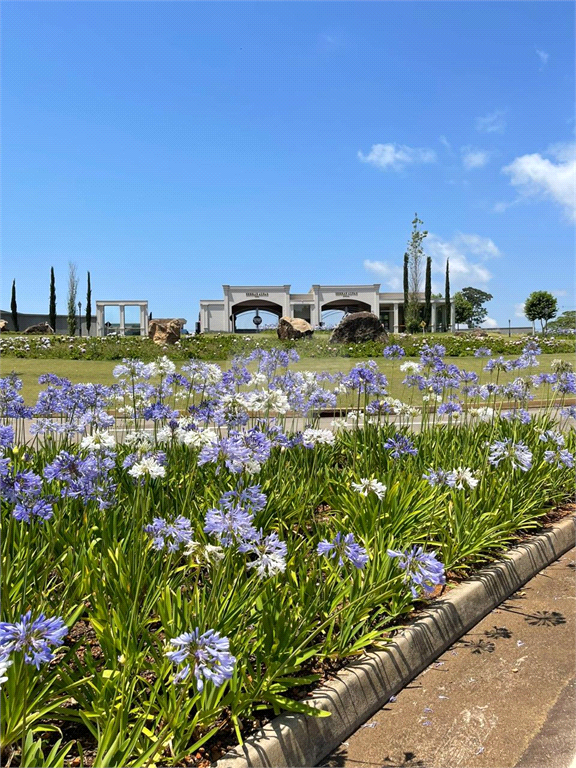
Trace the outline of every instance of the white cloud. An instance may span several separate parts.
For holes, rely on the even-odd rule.
[[[504,112],[498,110],[483,117],[478,117],[476,120],[476,130],[485,133],[503,133],[506,126],[504,119]]]
[[[450,241],[446,241],[431,233],[424,242],[425,252],[432,257],[432,271],[438,273],[445,274],[446,261],[449,257],[450,263],[450,278],[452,290],[456,290],[469,285],[473,285],[477,287],[485,287],[492,278],[492,274],[485,266],[483,262],[487,259],[501,254],[499,250],[491,239],[472,234],[458,234]]]
[[[405,165],[419,163],[432,163],[436,161],[436,154],[433,150],[425,148],[412,148],[405,145],[389,144],[376,144],[372,145],[370,153],[366,155],[359,151],[358,156],[362,162],[369,163],[383,170],[391,169],[398,170],[402,169]]]
[[[510,176],[511,183],[525,196],[542,195],[551,199],[562,206],[568,216],[576,220],[576,145],[558,144],[548,147],[547,154],[555,158],[555,162],[537,153],[518,157],[510,164],[502,168],[502,172]]]
[[[452,151],[452,147],[450,143],[444,135],[443,135],[439,137],[439,139],[440,143],[450,152]]]
[[[553,295],[557,297],[562,297],[566,296],[568,292],[566,290],[560,289],[562,290],[558,290],[552,291]]]
[[[461,148],[463,165],[468,170],[482,167],[487,164],[489,157],[489,153],[485,151],[466,146]]]
[[[549,54],[548,53],[544,51],[539,49],[535,49],[536,53],[539,58],[541,62],[541,69],[545,68],[544,67],[547,63],[549,58]]]
[[[525,303],[523,302],[521,303],[515,304],[514,311],[515,309],[515,317],[526,319],[524,312],[525,307]]]
[[[482,322],[481,327],[489,329],[490,328],[495,328],[499,327],[499,326],[498,322],[494,319],[489,317],[485,317],[487,318]]]
[[[403,284],[403,268],[380,261],[364,260],[363,265],[365,269],[377,275],[385,284],[389,288],[394,291],[398,291],[402,290]]]

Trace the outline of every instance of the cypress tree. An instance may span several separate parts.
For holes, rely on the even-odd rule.
[[[90,273],[88,270],[87,277],[87,286],[86,309],[86,325],[87,335],[90,335],[91,319],[91,282]]]
[[[68,313],[67,317],[68,331],[68,336],[75,336],[77,326],[76,303],[76,299],[78,282],[76,269],[76,265],[69,261],[68,299]]]
[[[49,308],[49,323],[53,330],[56,331],[56,298],[55,281],[54,268],[51,267],[50,291]]]
[[[19,331],[18,316],[16,296],[16,289],[15,280],[13,280],[12,288],[11,303],[11,309],[12,319],[15,331]]]
[[[431,300],[431,257],[428,255],[426,262],[425,285],[425,295],[424,318],[427,326],[430,325],[432,313]]]
[[[451,309],[450,304],[450,289],[449,266],[449,259],[447,259],[446,266],[445,291],[445,302],[446,324],[446,330],[448,330],[450,326]]]
[[[403,283],[404,301],[403,305],[404,325],[404,330],[406,330],[407,321],[409,309],[409,255],[407,252],[404,254],[403,277]]]

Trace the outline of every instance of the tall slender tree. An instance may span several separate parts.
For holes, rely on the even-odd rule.
[[[11,311],[12,319],[15,331],[19,331],[18,314],[16,296],[16,289],[15,278],[12,285],[11,306]]]
[[[404,299],[403,306],[404,326],[405,331],[406,329],[406,325],[409,308],[409,255],[407,252],[404,254],[403,275],[403,285]]]
[[[78,282],[76,264],[69,261],[68,297],[68,312],[67,316],[68,332],[69,336],[75,336],[77,324],[76,307],[76,301]]]
[[[86,308],[86,325],[87,335],[90,336],[91,320],[91,311],[92,313],[91,304],[91,282],[90,273],[88,270],[87,277],[87,285]]]
[[[53,330],[56,331],[56,300],[55,279],[54,268],[51,267],[50,289],[49,310],[49,323]]]
[[[431,283],[431,266],[432,260],[429,255],[426,260],[425,287],[425,296],[424,319],[428,327],[431,321],[432,313],[431,296],[432,292]]]
[[[412,223],[413,228],[407,251],[408,255],[409,271],[409,284],[408,311],[405,315],[405,320],[406,330],[411,333],[418,331],[421,318],[420,307],[419,294],[421,290],[422,278],[422,264],[424,255],[423,242],[427,235],[427,231],[423,231],[418,228],[423,222],[419,219],[417,213]]]
[[[446,330],[448,330],[450,325],[451,312],[450,289],[449,264],[449,257],[446,263],[445,290],[445,308]]]

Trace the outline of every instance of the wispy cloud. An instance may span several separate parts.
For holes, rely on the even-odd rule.
[[[468,170],[483,167],[489,162],[489,152],[473,148],[469,146],[461,147],[463,165]]]
[[[443,135],[439,137],[439,139],[440,143],[450,152],[452,152],[452,148],[451,144],[448,140],[444,135]]]
[[[359,150],[358,157],[362,162],[371,164],[383,170],[400,170],[407,165],[412,164],[434,163],[436,160],[436,154],[433,150],[426,148],[414,148],[404,145],[399,145],[392,143],[386,144],[376,144],[372,145],[370,153],[366,156]]]
[[[526,317],[524,313],[525,307],[525,303],[524,302],[515,304],[514,308],[515,312],[515,317],[526,319]]]
[[[559,204],[569,218],[576,220],[576,144],[557,144],[548,148],[546,154],[552,156],[553,160],[547,158],[538,153],[525,155],[518,157],[510,164],[502,168],[502,172],[510,176],[511,184],[517,188],[523,196],[544,196]]]
[[[541,64],[540,70],[541,70],[545,67],[547,63],[549,58],[549,54],[546,52],[540,49],[536,48],[535,50],[537,55],[540,60]]]
[[[490,317],[486,317],[484,321],[482,322],[481,327],[488,329],[492,328],[496,328],[500,326],[499,325],[498,322],[494,319]]]
[[[387,262],[380,261],[364,260],[363,265],[366,270],[378,276],[384,283],[388,287],[393,291],[398,291],[402,290],[403,280],[403,269],[396,265],[392,265]]]
[[[456,290],[471,284],[486,286],[493,276],[484,264],[485,260],[501,254],[499,250],[492,240],[475,234],[459,234],[447,241],[431,233],[424,242],[425,252],[432,257],[432,272],[445,274],[446,260],[450,259],[450,272],[451,284]]]
[[[476,130],[483,133],[503,133],[505,129],[506,125],[504,118],[505,112],[498,110],[476,119]]]

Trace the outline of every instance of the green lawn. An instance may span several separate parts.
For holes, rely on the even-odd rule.
[[[43,386],[38,384],[38,376],[48,372],[68,378],[75,383],[95,383],[110,384],[115,381],[112,371],[119,361],[91,361],[59,359],[21,359],[4,357],[0,364],[0,372],[3,377],[13,372],[23,380],[22,394],[27,404],[33,403]],[[345,358],[303,358],[297,363],[291,364],[291,369],[321,371],[332,373],[340,371],[347,372],[363,361],[359,359]],[[389,391],[392,396],[406,398],[406,390],[401,383],[406,374],[399,370],[399,363],[379,358],[377,362],[381,371],[387,375],[390,385]],[[501,374],[500,383],[520,376],[538,372],[549,372],[552,360],[560,358],[574,363],[574,354],[544,354],[539,357],[540,364],[538,368],[507,374]],[[451,362],[466,370],[474,371],[480,375],[483,381],[488,381],[489,374],[482,374],[485,359],[455,357],[445,359],[447,363]],[[227,367],[228,363],[224,361],[223,366]]]

